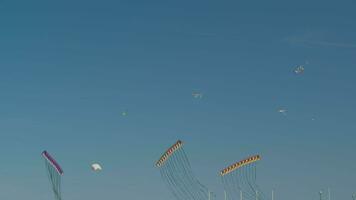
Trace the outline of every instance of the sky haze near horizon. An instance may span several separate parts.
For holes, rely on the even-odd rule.
[[[316,200],[320,189],[331,188],[332,199],[349,199],[356,190],[356,134],[355,114],[356,108],[356,67],[356,23],[355,2],[351,1],[238,1],[102,1],[0,1],[0,157],[2,162],[0,170],[0,200],[44,200],[53,199],[41,154],[44,149],[52,154],[64,169],[63,184],[63,200],[125,199],[174,200],[154,164],[164,151],[178,139],[182,139],[194,171],[199,180],[216,193],[218,199],[223,199],[222,185],[218,175],[219,170],[250,155],[261,154],[262,158],[258,165],[258,183],[268,195],[273,187],[276,192],[276,200]],[[103,167],[102,173],[93,173],[90,168],[91,162],[100,162]],[[306,71],[299,76],[292,72],[299,65],[304,65]],[[192,92],[197,90],[204,94],[203,99],[193,99]],[[282,108],[289,110],[286,116],[277,112]],[[120,115],[127,110],[128,116]]]

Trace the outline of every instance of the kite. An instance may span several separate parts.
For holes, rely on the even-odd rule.
[[[101,171],[102,169],[101,165],[97,163],[94,163],[91,165],[91,169],[94,171]]]
[[[294,71],[296,75],[297,74],[302,74],[304,71],[304,67],[305,66],[301,65],[297,67],[296,67]]]
[[[287,115],[287,110],[285,109],[279,109],[278,112],[284,115]]]
[[[201,184],[198,180],[194,175],[187,157],[183,149],[183,142],[179,140],[174,144],[170,147],[160,158],[156,163],[156,167],[159,168],[162,178],[166,183],[168,187],[176,199],[177,200],[211,200],[215,198],[215,195],[209,192],[208,188]]]
[[[204,95],[200,92],[196,92],[196,91],[192,93],[192,96],[196,99],[201,99],[203,96]]]
[[[55,198],[55,200],[60,200],[62,199],[61,194],[61,176],[63,175],[63,171],[59,164],[56,161],[47,151],[43,151],[42,154],[43,157],[45,161],[46,170],[50,181]]]
[[[220,176],[221,176],[225,192],[226,199],[231,200],[237,200],[242,199],[255,200],[266,200],[267,198],[256,183],[256,162],[262,158],[258,155],[255,155],[235,163],[227,167],[220,171]]]

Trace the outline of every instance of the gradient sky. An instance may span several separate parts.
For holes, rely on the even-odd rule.
[[[330,188],[334,199],[351,199],[351,194],[356,191],[356,125],[355,121],[356,101],[356,24],[355,1],[209,1],[138,1],[130,0],[28,1],[2,0],[0,7],[0,200],[47,200],[53,198],[40,153],[46,148],[63,167],[63,200],[125,199],[130,200],[174,200],[153,164],[166,149],[178,139],[183,140],[194,171],[199,179],[222,199],[222,186],[217,172],[228,165],[247,156],[258,153],[262,156],[258,169],[258,182],[267,194],[275,187],[277,200],[316,200],[320,189]],[[93,173],[89,168],[92,161],[100,162],[104,169],[100,174]],[[299,76],[293,73],[294,66],[305,64],[305,73]],[[194,99],[191,94],[196,89],[205,94],[202,99]],[[276,112],[280,108],[288,109],[288,115],[284,116]],[[127,109],[128,117],[120,115]]]

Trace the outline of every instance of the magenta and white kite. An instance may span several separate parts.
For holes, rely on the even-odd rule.
[[[61,200],[61,176],[63,175],[63,171],[59,164],[57,162],[47,151],[44,151],[43,150],[42,155],[45,161],[46,170],[52,187],[53,193],[54,191],[55,200]]]

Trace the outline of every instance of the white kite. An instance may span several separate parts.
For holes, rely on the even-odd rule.
[[[284,115],[287,115],[287,110],[285,109],[279,109],[278,112]]]
[[[197,99],[201,99],[203,96],[204,95],[200,92],[196,92],[196,91],[192,93],[192,96]]]
[[[125,117],[126,116],[128,115],[128,111],[126,110],[122,112],[121,115]]]
[[[103,168],[99,165],[101,164],[95,163],[94,162],[91,166],[92,170],[95,171],[101,171],[102,169]]]
[[[296,75],[297,74],[302,74],[304,71],[305,70],[303,65],[299,65],[301,66],[296,67],[294,71]]]

